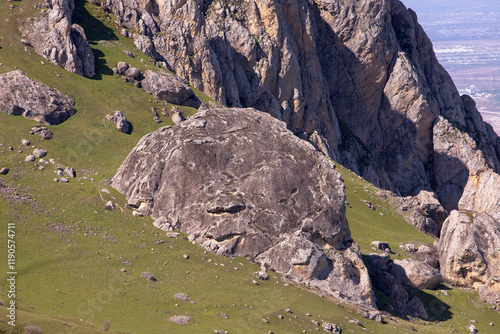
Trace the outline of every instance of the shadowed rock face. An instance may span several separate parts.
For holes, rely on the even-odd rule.
[[[80,25],[71,23],[73,11],[75,7],[75,0],[51,0],[47,2],[48,11],[44,12],[40,17],[29,19],[22,23],[20,29],[22,34],[33,46],[36,52],[52,63],[62,67],[71,72],[87,77],[93,77],[95,74],[95,60],[94,56],[83,29]]]
[[[28,119],[32,119],[47,125],[56,125],[66,120],[75,113],[73,100],[59,92],[37,81],[26,76],[24,72],[17,70],[0,75],[0,111],[8,114],[17,115],[21,115]]]
[[[287,124],[288,128],[308,139],[326,154],[376,185],[392,190],[398,195],[415,196],[422,190],[435,191],[446,210],[456,209],[470,170],[487,167],[499,172],[500,140],[491,127],[483,122],[471,98],[460,96],[448,74],[439,64],[432,49],[432,44],[417,21],[416,14],[397,0],[303,0],[281,1],[268,0],[232,1],[167,0],[161,1],[109,0],[118,24],[138,32],[132,35],[138,48],[156,60],[165,62],[167,67],[192,85],[228,106],[250,106],[269,113]],[[458,136],[448,136],[443,118],[456,130]],[[470,145],[469,149],[461,150],[461,144]]]
[[[345,216],[344,183],[334,164],[320,153],[309,143],[298,138],[281,122],[264,113],[251,109],[207,109],[174,127],[165,127],[142,138],[113,177],[111,185],[124,194],[128,201],[142,212],[155,218],[164,217],[173,226],[188,234],[207,249],[222,255],[246,256],[288,276],[295,281],[310,282],[324,291],[359,304],[374,306],[374,300],[367,271],[360,257],[359,248],[352,241]]]

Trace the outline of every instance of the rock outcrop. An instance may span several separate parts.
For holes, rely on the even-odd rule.
[[[165,127],[142,138],[111,180],[111,185],[125,195],[131,207],[156,219],[164,216],[162,226],[169,225],[189,234],[191,238],[211,251],[221,255],[244,256],[286,275],[292,280],[311,284],[332,295],[366,306],[374,306],[374,298],[367,270],[363,263],[358,246],[352,241],[345,214],[344,183],[334,164],[320,153],[309,143],[298,138],[281,122],[264,113],[251,109],[206,109],[174,127]]]
[[[437,61],[431,43],[418,23],[416,15],[398,0],[342,0],[333,2],[322,0],[201,2],[167,0],[155,3],[132,0],[109,0],[110,8],[116,16],[116,24],[138,33],[131,33],[137,47],[156,60],[163,61],[169,70],[227,106],[252,106],[283,120],[293,132],[309,140],[326,154],[376,185],[403,196],[416,196],[421,190],[434,191],[446,210],[456,209],[470,171],[489,169],[499,173],[500,140],[491,127],[483,122],[471,98],[459,95],[450,77]]]
[[[458,211],[454,210],[444,223],[439,244],[440,263],[441,273],[445,281],[458,286],[480,289],[482,295],[486,296],[499,291],[498,277],[494,278],[500,271],[500,222],[483,213],[474,213],[470,211]]]
[[[439,272],[433,270],[421,262],[409,260],[401,261],[391,261],[389,252],[381,255],[373,254],[367,256],[367,263],[373,287],[379,290],[391,299],[391,304],[387,306],[391,312],[397,313],[403,316],[410,316],[428,320],[428,314],[421,299],[415,296],[412,299],[404,285],[409,285],[415,287],[419,285],[423,288],[435,287],[440,282],[440,278]],[[425,268],[423,273],[417,271],[421,268]],[[378,299],[378,304],[382,301]]]
[[[55,125],[65,121],[71,116],[75,114],[74,105],[74,101],[60,92],[45,85],[40,82],[30,78],[21,71],[17,70],[0,75],[0,111],[12,115],[21,115],[28,119],[32,119],[47,125]]]
[[[43,11],[40,17],[29,19],[22,23],[20,27],[21,33],[29,42],[33,47],[35,51],[49,61],[64,68],[69,71],[87,77],[93,77],[95,74],[95,59],[91,48],[88,42],[83,28],[77,24],[72,24],[72,14],[75,7],[75,0],[48,0],[43,4],[49,9]]]
[[[481,173],[474,174],[470,176],[459,203],[459,208],[462,210],[466,210],[486,213],[498,222],[500,222],[500,175],[490,170],[488,170]]]

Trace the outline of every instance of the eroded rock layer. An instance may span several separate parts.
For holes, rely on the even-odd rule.
[[[374,306],[374,299],[368,274],[361,258],[359,248],[352,240],[345,215],[344,183],[334,164],[320,153],[309,143],[298,138],[281,122],[267,114],[251,109],[228,108],[205,110],[174,127],[165,127],[143,137],[127,158],[111,181],[111,185],[125,195],[131,206],[184,232],[206,248],[221,255],[246,256],[300,282],[308,282],[333,295],[365,306]]]

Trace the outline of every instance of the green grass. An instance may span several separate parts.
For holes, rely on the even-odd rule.
[[[37,122],[0,113],[0,165],[12,168],[8,175],[0,176],[0,184],[16,187],[17,196],[32,198],[23,200],[0,198],[0,264],[0,299],[5,306],[0,306],[0,333],[10,333],[5,305],[9,302],[5,271],[7,223],[16,223],[17,294],[18,316],[14,333],[22,333],[25,326],[34,325],[42,329],[43,333],[102,333],[103,322],[110,321],[110,333],[210,333],[217,329],[235,333],[285,333],[316,332],[313,320],[337,323],[345,333],[366,333],[362,327],[348,323],[349,319],[359,319],[371,333],[413,333],[409,326],[414,326],[421,333],[449,333],[450,326],[464,332],[469,319],[478,319],[477,327],[485,333],[491,332],[488,322],[500,323],[500,315],[478,302],[477,294],[452,288],[449,296],[435,296],[448,305],[451,318],[437,323],[405,321],[401,319],[385,317],[385,325],[358,316],[355,309],[321,297],[303,287],[286,284],[278,274],[270,273],[271,278],[257,286],[252,283],[252,273],[260,269],[243,258],[224,258],[205,252],[182,236],[175,239],[166,238],[165,233],[153,227],[150,218],[133,217],[125,207],[126,201],[119,193],[107,186],[105,181],[112,177],[129,152],[141,137],[163,125],[172,124],[170,119],[160,116],[165,123],[159,125],[153,122],[150,107],[163,108],[151,96],[114,76],[109,70],[119,61],[125,61],[144,70],[154,67],[146,56],[134,49],[132,41],[123,37],[111,26],[95,21],[90,14],[107,21],[98,7],[78,1],[77,9],[98,60],[98,75],[92,79],[80,77],[49,63],[36,54],[26,55],[16,28],[16,19],[34,15],[33,0],[16,3],[16,10],[10,11],[8,2],[0,4],[0,74],[16,68],[75,99],[77,113],[64,123],[51,127],[55,137],[47,142],[29,134],[29,130]],[[352,207],[347,213],[352,234],[365,254],[372,252],[370,245],[371,240],[388,241],[396,251],[399,242],[429,243],[433,240],[406,223],[387,202],[377,196],[375,188],[339,166],[347,185],[347,198]],[[36,146],[48,150],[47,159],[53,158],[63,166],[72,166],[77,172],[77,177],[67,184],[54,182],[54,164],[41,171],[34,164],[22,161],[30,149],[21,145],[21,138],[27,138]],[[116,110],[121,110],[134,127],[131,135],[119,133],[104,117]],[[167,320],[170,316],[187,314],[195,320],[188,326],[175,325]],[[175,301],[172,294],[186,292],[195,303]],[[110,199],[119,205],[113,212],[104,211],[104,204]],[[149,282],[140,275],[148,271],[157,277],[158,282]],[[367,208],[362,199],[371,201],[378,211]],[[191,108],[181,107],[187,117],[196,111]],[[123,50],[135,52],[135,59],[124,55]],[[208,102],[211,98],[195,90],[203,101]],[[428,291],[420,297],[434,301],[428,297],[437,293]],[[110,189],[111,194],[99,193],[102,188]],[[294,313],[285,313],[284,308],[290,308]],[[189,254],[189,261],[183,258],[182,254]],[[13,153],[6,150],[10,146],[14,147]],[[218,313],[227,313],[227,320]],[[114,37],[102,33],[108,30]],[[93,32],[92,24],[99,28]]]

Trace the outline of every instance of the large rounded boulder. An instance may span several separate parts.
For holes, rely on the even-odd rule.
[[[110,184],[126,196],[130,206],[139,211],[183,231],[206,248],[221,255],[244,256],[289,276],[292,280],[312,283],[329,293],[359,304],[374,306],[374,299],[368,273],[361,259],[358,246],[352,241],[345,214],[344,183],[333,162],[326,158],[309,143],[300,139],[287,129],[284,123],[254,109],[222,108],[202,111],[174,127],[164,127],[143,137],[124,162]]]

